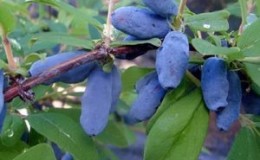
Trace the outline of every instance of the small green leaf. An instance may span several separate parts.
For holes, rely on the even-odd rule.
[[[241,17],[241,13],[240,6],[238,2],[234,2],[236,3],[231,3],[227,4],[227,8],[226,8],[230,14],[236,16],[237,17]]]
[[[105,130],[99,135],[96,138],[106,144],[111,144],[120,147],[127,147],[129,145],[128,142],[127,138],[124,131],[125,130],[125,126],[121,123],[117,123],[111,120],[110,120]]]
[[[144,156],[144,160],[162,160],[183,159],[188,160],[193,159],[197,159],[202,147],[207,130],[208,120],[208,114],[206,110],[202,101],[202,96],[199,90],[196,89],[181,99],[174,103],[160,116],[151,129],[148,135]],[[193,142],[196,138],[196,143]],[[185,156],[185,158],[181,157]]]
[[[184,15],[184,20],[185,24],[192,28],[192,29],[201,31],[210,32],[221,31],[225,31],[229,29],[228,16],[229,18],[229,12],[225,10],[221,10],[223,11],[217,11],[208,13],[204,13],[196,15]]]
[[[90,24],[101,30],[102,28],[102,26],[100,22],[94,18],[94,16],[90,14],[86,14],[86,12],[72,6],[65,2],[58,0],[28,0],[25,2],[30,2],[30,3],[34,2],[41,3],[53,6],[54,7],[56,7],[62,11],[66,11],[65,12],[70,14],[73,17],[74,25],[77,21],[78,26],[85,26],[87,30],[87,25]]]
[[[23,143],[25,142],[19,141],[15,144],[15,146],[8,147],[2,144],[0,140],[0,160],[13,160],[13,158],[14,158],[21,153],[27,148],[28,148],[27,144]]]
[[[10,146],[14,146],[20,139],[26,128],[25,124],[22,118],[16,115],[9,115],[7,116],[6,116],[2,130],[1,135],[1,140],[3,145]]]
[[[197,38],[196,38],[192,40],[192,44],[198,52],[199,52],[203,55],[225,55],[229,57],[241,58],[240,49],[236,47],[226,48],[228,47],[220,47],[216,46],[205,40]]]
[[[93,142],[91,138],[86,135],[80,125],[68,117],[60,114],[52,113],[41,113],[39,114],[35,114],[28,116],[27,120],[28,120],[32,128],[49,139],[49,140],[54,142],[62,149],[72,154],[74,158],[78,159],[79,160],[84,160],[90,158],[93,160],[99,159]]]
[[[0,60],[0,69],[8,69],[8,64],[6,62],[1,59]]]
[[[227,160],[256,160],[260,158],[260,136],[253,132],[249,128],[245,127],[242,127],[236,137],[232,147],[229,153]]]
[[[12,14],[10,6],[8,5],[4,2],[0,1],[0,35],[5,35],[12,31],[15,27],[16,23],[16,19],[14,15]]]
[[[259,86],[255,83],[253,82],[251,85],[251,86],[253,90],[256,94],[260,95],[260,86]]]
[[[238,40],[238,44],[237,45],[241,50],[244,56],[260,56],[260,34],[259,30],[260,26],[260,19],[258,20],[257,20],[247,27]]]
[[[53,32],[49,32],[47,33],[41,33],[32,35],[31,39],[34,41],[36,41],[38,43],[46,42],[50,42],[56,44],[63,44],[71,46],[80,47],[82,47],[86,49],[93,49],[94,45],[92,41],[91,40],[81,39],[77,37],[65,33]]]
[[[23,66],[27,66],[28,67],[32,65],[32,63],[38,60],[42,59],[41,55],[36,53],[32,53],[28,55],[24,58]]]
[[[129,68],[125,71],[123,72],[122,77],[122,81],[123,85],[122,83],[123,88],[122,91],[127,91],[131,90],[130,91],[134,89],[135,84],[137,80],[146,74],[152,71],[154,69],[150,68],[145,68],[135,67],[131,67]]]
[[[260,65],[248,63],[244,63],[246,70],[246,71],[248,75],[255,84],[259,87],[260,87]]]
[[[127,46],[135,45],[146,44],[150,44],[154,46],[159,47],[161,46],[161,40],[157,38],[151,38],[153,39],[145,40],[141,40],[125,41],[116,41],[111,43],[111,47]]]
[[[35,160],[36,156],[38,158],[36,159],[45,160],[56,160],[54,153],[50,145],[46,144],[39,144],[37,145],[33,147],[32,147],[24,152],[13,159],[14,160]]]

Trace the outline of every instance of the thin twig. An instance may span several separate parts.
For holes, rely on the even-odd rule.
[[[111,16],[113,9],[114,4],[114,0],[108,0],[108,11],[106,25],[105,27],[104,42],[105,47],[109,48],[108,47],[110,46],[111,38],[111,31],[112,33],[111,26],[112,26],[111,23]]]
[[[5,33],[2,38],[3,38],[3,43],[5,51],[5,52],[8,62],[9,69],[12,71],[17,69],[17,66],[14,60],[13,54],[12,51],[11,45]]]

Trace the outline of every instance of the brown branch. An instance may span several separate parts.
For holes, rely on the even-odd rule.
[[[107,53],[116,55],[125,54],[133,54],[141,51],[145,52],[147,51],[155,48],[154,46],[147,44],[142,44],[144,45],[126,46],[115,48],[113,48],[106,50],[102,47],[87,53],[88,54],[83,54],[68,61],[64,63],[57,65],[50,69],[45,71],[38,76],[34,77],[31,77],[26,80],[20,85],[15,84],[9,87],[5,90],[4,95],[5,102],[8,102],[19,95],[21,89],[25,91],[26,91],[53,78],[74,68],[81,65],[94,60],[100,60],[105,58],[109,55]]]
[[[5,51],[5,52],[8,62],[9,69],[12,71],[17,69],[17,66],[14,60],[13,54],[12,50],[11,45],[6,35],[4,33],[3,38],[3,43]]]

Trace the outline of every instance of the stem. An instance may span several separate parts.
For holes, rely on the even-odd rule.
[[[178,15],[181,15],[182,16],[184,12],[185,7],[187,3],[187,0],[181,0],[178,11]]]
[[[119,47],[106,50],[104,48],[100,48],[87,53],[88,54],[83,54],[67,61],[64,63],[59,64],[45,71],[38,76],[34,77],[31,77],[26,80],[19,86],[15,84],[9,87],[5,90],[4,95],[5,102],[7,102],[18,96],[19,96],[19,92],[21,89],[25,91],[26,91],[32,88],[37,85],[41,84],[53,78],[74,68],[94,60],[100,60],[106,58],[107,58],[108,54],[107,53],[116,55],[125,54],[134,54],[141,51],[145,52],[149,50],[153,49],[156,47],[150,45],[144,44],[145,45],[127,46]]]
[[[255,64],[260,64],[260,57],[246,57],[237,61],[244,62]]]
[[[3,43],[5,51],[5,52],[8,62],[9,69],[12,71],[17,69],[17,66],[14,60],[13,54],[12,51],[11,45],[5,33],[3,36]]]
[[[183,20],[182,22],[184,10],[187,2],[187,0],[181,0],[180,5],[179,3],[178,13],[174,20],[173,25],[175,29],[175,30],[180,31],[178,30],[182,30],[182,26]]]
[[[112,33],[111,28],[111,16],[114,4],[114,0],[109,0],[108,7],[108,11],[106,25],[104,33],[105,31],[104,39],[105,37],[104,42],[104,46],[108,48],[110,46],[111,38],[111,31]]]
[[[198,87],[202,86],[201,85],[200,81],[198,81],[200,80],[196,78],[190,71],[186,71],[186,76]]]

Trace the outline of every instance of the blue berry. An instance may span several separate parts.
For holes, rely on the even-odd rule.
[[[83,128],[88,135],[94,136],[102,132],[106,126],[107,124],[110,111],[113,100],[112,95],[112,74],[104,72],[101,67],[98,67],[94,70],[93,70],[89,76],[87,83],[87,87],[85,92],[81,99],[82,111],[81,110],[80,122]]]
[[[178,11],[178,7],[175,1],[171,0],[143,0],[144,4],[147,6],[157,14],[163,17],[168,18],[172,16],[176,16]]]
[[[211,57],[206,60],[203,66],[202,70],[201,85],[203,96],[205,102],[207,107],[211,110],[215,111],[219,109],[228,105],[227,98],[228,97],[229,83],[227,77],[227,66],[224,60],[220,58],[216,57]]]
[[[110,112],[114,112],[116,109],[117,104],[122,88],[121,78],[121,74],[117,67],[115,66],[114,65],[111,72],[112,76],[112,103]]]
[[[176,88],[180,83],[185,73],[188,66],[189,56],[189,47],[188,40],[185,34],[175,31],[173,31],[168,33],[163,42],[161,47],[157,50],[156,61],[156,68],[158,75],[160,84],[161,84],[163,88],[167,89]]]
[[[168,24],[167,20],[157,15],[151,11],[147,9],[143,8],[139,8],[131,6],[127,6],[129,7],[122,7],[115,10],[112,15],[112,23],[115,28],[125,33],[135,37],[139,39],[148,39],[157,37],[158,38],[163,38],[170,30],[169,24]]]
[[[58,54],[48,57],[43,60],[36,61],[31,67],[29,70],[30,75],[33,76],[37,76],[44,72],[44,71],[53,67],[56,65],[63,63],[69,60],[82,54],[85,54],[85,52],[78,51],[76,52],[67,52]],[[55,82],[74,83],[78,83],[84,81],[88,76],[91,71],[96,65],[96,63],[95,62],[91,62],[79,66],[62,74],[55,77],[44,83],[48,85]]]
[[[147,120],[154,114],[157,108],[160,104],[166,92],[161,86],[158,80],[158,78],[159,77],[155,76],[151,78],[145,86],[141,87],[137,97],[132,106],[127,116],[126,117],[132,121],[130,122],[135,122]]]
[[[222,130],[227,131],[231,126],[239,117],[241,102],[242,96],[241,83],[239,77],[236,72],[232,71],[229,71],[228,74],[229,88],[227,100],[228,104],[224,109],[218,112],[217,113],[217,127]]]

